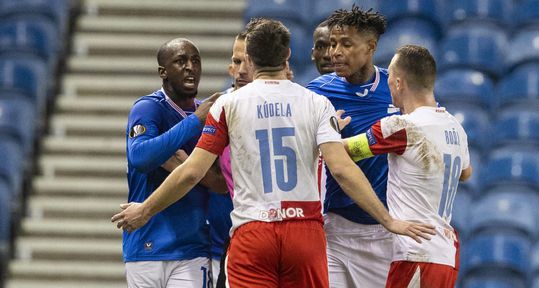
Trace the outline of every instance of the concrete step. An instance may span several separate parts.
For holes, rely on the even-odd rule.
[[[59,137],[47,136],[42,143],[43,152],[49,155],[94,155],[101,156],[105,155],[112,156],[120,156],[125,157],[126,145],[124,137],[85,137],[81,136],[65,137]]]
[[[39,280],[43,281],[58,280],[75,280],[82,283],[89,281],[103,281],[107,282],[118,281],[125,281],[124,270],[124,265],[121,261],[111,263],[100,261],[45,261],[47,260],[31,261],[15,260],[10,262],[9,269],[9,274],[11,278],[29,280]],[[78,285],[73,287],[79,287]]]
[[[78,19],[77,27],[78,31],[85,32],[116,33],[145,33],[153,35],[166,35],[169,37],[176,37],[181,34],[183,38],[201,35],[225,35],[227,36],[234,35],[243,29],[242,20],[240,17],[229,17],[223,18],[220,16],[216,16],[205,18],[194,18],[190,16],[184,17],[174,16],[176,17],[148,16],[143,18],[130,15],[126,16],[83,16]]]
[[[69,238],[100,239],[121,239],[122,235],[122,231],[117,229],[108,219],[104,220],[100,218],[96,219],[79,219],[71,217],[66,218],[45,218],[41,219],[31,218],[26,218],[22,220],[22,236]],[[115,202],[116,203],[120,203],[126,199],[124,198]],[[43,207],[39,207],[38,209],[43,209]]]
[[[96,74],[110,74],[116,75],[120,74],[127,75],[143,75],[158,79],[157,64],[154,54],[153,56],[139,57],[134,56],[130,57],[114,56],[103,56],[71,57],[68,61],[68,71],[75,73]],[[229,58],[208,58],[202,59],[202,69],[204,76],[222,76],[227,73],[228,66],[230,62]]]
[[[49,281],[37,280],[28,280],[21,279],[17,280],[8,280],[6,284],[5,288],[75,288],[73,287],[80,288],[125,288],[126,286],[125,280],[121,281],[112,282],[86,281],[83,282],[79,281],[71,281],[59,280],[55,281],[47,280]]]
[[[106,240],[98,239],[85,239],[83,238],[75,239],[35,237],[20,237],[18,241],[16,254],[18,259],[39,261],[46,260],[69,260],[115,262],[122,262],[122,241],[119,239]]]
[[[61,114],[59,115],[53,115],[51,119],[51,134],[57,136],[80,136],[91,137],[95,136],[106,137],[125,137],[125,130],[128,115],[121,116],[99,115],[84,115],[74,116],[70,114]]]
[[[58,177],[52,178],[48,177],[38,176],[33,181],[34,193],[48,197],[56,196],[71,197],[78,199],[81,197],[97,197],[100,199],[120,198],[127,199],[128,189],[126,177],[109,178],[91,177]]]
[[[126,175],[127,167],[127,161],[125,157],[96,156],[80,155],[76,156],[68,155],[43,155],[39,162],[40,172],[44,175],[50,177],[65,175],[90,176],[117,177],[121,177]]]
[[[97,97],[87,98],[76,97],[62,96],[58,98],[56,105],[56,111],[61,114],[90,115],[104,115],[123,116],[128,115],[131,108],[134,102],[132,99],[126,97],[111,99],[111,97]]]
[[[110,224],[110,217],[121,210],[119,206],[123,203],[127,202],[127,197],[103,198],[105,199],[94,198],[88,197],[84,198],[64,197],[60,197],[34,196],[28,200],[28,213],[31,218],[39,220],[47,218],[59,218],[74,219],[78,220],[83,219],[92,219],[101,223],[105,223]]]
[[[125,15],[138,16],[168,16],[180,18],[185,16],[194,17],[207,17],[209,18],[219,16],[235,17],[240,18],[245,8],[245,1],[213,1],[209,0],[185,1],[166,0],[154,1],[143,1],[121,0],[109,1],[111,0],[86,0],[83,7],[87,15],[116,15],[121,16]]]
[[[174,38],[178,37],[178,35],[150,35],[143,33],[138,34],[110,33],[105,34],[88,32],[89,33],[81,32],[73,36],[73,49],[74,54],[79,56],[96,55],[94,56],[103,55],[142,56],[150,57],[154,57],[157,50],[162,44]],[[221,57],[225,58],[230,57],[230,52],[234,39],[233,34],[224,36],[194,36],[188,37],[198,48],[203,59],[210,57]]]
[[[68,95],[88,94],[92,95],[107,96],[114,98],[127,96],[131,99],[135,99],[141,96],[146,95],[160,88],[162,84],[161,80],[158,76],[153,77],[137,75],[138,76],[117,76],[113,77],[105,75],[83,74],[72,74],[64,77],[62,89],[63,94]],[[208,76],[202,75],[199,85],[199,92],[198,96],[203,99],[211,95],[215,92],[223,90],[226,84],[224,71],[221,77]]]

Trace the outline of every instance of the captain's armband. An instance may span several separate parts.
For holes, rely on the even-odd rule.
[[[356,162],[360,160],[374,156],[374,155],[371,151],[367,137],[365,133],[363,133],[346,139],[347,146],[347,150],[352,159]]]

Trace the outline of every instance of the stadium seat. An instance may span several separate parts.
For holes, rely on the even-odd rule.
[[[539,0],[524,0],[520,1],[515,1],[516,7],[515,12],[513,18],[515,27],[521,27],[525,25],[533,25],[539,23]]]
[[[474,276],[468,277],[462,287],[467,288],[526,288],[526,279],[522,277],[507,275],[503,276],[497,275],[483,275],[479,276]]]
[[[33,105],[26,98],[0,98],[0,134],[4,138],[8,137],[14,140],[23,150],[26,157],[32,157],[34,135],[36,128],[35,124],[40,119],[35,119],[33,111],[34,111]]]
[[[494,101],[494,84],[491,78],[482,72],[471,69],[459,68],[455,68],[446,71],[437,76],[435,87],[435,94],[436,98],[442,106],[444,106],[453,102],[466,103],[478,106],[483,109],[489,109]]]
[[[312,45],[312,37],[308,36],[308,35],[302,25],[299,25],[294,22],[285,20],[282,24],[285,24],[289,30],[291,34],[290,48],[291,50],[290,65],[294,73],[301,73],[305,69],[307,65],[313,65],[311,62],[310,57]]]
[[[454,0],[452,1],[447,1],[445,8],[442,13],[441,18],[443,19],[444,25],[449,26],[456,23],[472,19],[474,20],[489,21],[497,24],[503,28],[510,27],[513,8],[514,5],[512,0]]]
[[[311,2],[308,0],[248,0],[245,12],[244,13],[244,19],[246,23],[253,17],[265,17],[277,19],[283,21],[293,21],[300,25],[309,23],[311,12]]]
[[[0,53],[4,54],[15,53],[32,54],[38,56],[46,62],[50,73],[54,75],[58,63],[58,59],[60,51],[60,40],[57,32],[53,24],[48,19],[41,17],[33,17],[19,16],[21,17],[11,18],[7,20],[0,21]]]
[[[452,26],[446,34],[441,43],[440,50],[441,55],[439,63],[439,71],[444,71],[451,68],[460,67],[475,69],[485,72],[492,76],[497,77],[503,72],[504,66],[499,61],[505,58],[507,47],[507,41],[505,33],[499,29],[496,25],[483,22],[465,22],[461,24]]]
[[[460,239],[466,239],[468,235],[468,224],[470,211],[473,198],[472,194],[466,188],[459,187],[457,191],[453,205],[451,224],[454,228],[458,231]]]
[[[535,239],[538,235],[537,228],[539,224],[537,220],[539,215],[536,210],[539,205],[539,194],[535,194],[512,192],[504,192],[500,191],[496,193],[490,193],[479,199],[474,204],[474,209],[471,211],[469,219],[469,230],[472,235],[486,231],[493,230],[500,231],[500,229],[514,231],[526,236],[531,241]]]
[[[324,0],[315,0],[313,3],[313,7],[311,20],[310,27],[310,31],[314,31],[314,29],[319,23],[323,21],[336,10],[341,9],[345,9],[349,11],[353,4],[354,4],[362,9],[368,9],[372,8],[373,10],[377,11],[378,2],[374,0],[334,0],[330,1]]]
[[[531,265],[534,276],[535,279],[539,280],[539,242],[536,242],[534,246],[532,248]]]
[[[0,174],[0,179],[9,186],[10,196],[10,211],[14,213],[19,213],[21,206],[21,198],[23,174],[23,163],[24,159],[22,149],[13,141],[6,137],[5,138],[0,134],[0,156]]]
[[[0,0],[0,14],[3,19],[10,17],[23,15],[28,16],[43,16],[53,21],[55,27],[60,34],[58,35],[64,35],[67,30],[67,27],[69,15],[69,1],[65,0]]]
[[[31,100],[35,108],[36,115],[40,116],[44,111],[47,94],[47,76],[45,63],[40,59],[28,57],[24,59],[18,58],[12,58],[0,56],[0,91],[17,95],[21,95],[18,97],[26,97]]]
[[[406,44],[414,44],[423,46],[427,48],[436,59],[438,53],[437,48],[437,33],[431,23],[423,19],[417,18],[406,18],[398,21],[391,25],[385,33],[381,35],[375,54],[375,59],[377,64],[389,63],[398,48]],[[387,68],[387,66],[382,66],[383,68]]]
[[[458,120],[465,130],[467,134],[468,138],[468,142],[469,146],[477,148],[481,148],[485,147],[488,137],[484,137],[489,134],[489,116],[485,110],[475,108],[468,105],[462,104],[458,104],[454,102],[450,104],[443,105],[447,110],[450,113]]]
[[[515,145],[525,145],[539,148],[539,111],[535,110],[509,109],[501,112],[493,126],[492,141],[492,148],[498,148],[502,146]]]
[[[501,79],[496,88],[496,104],[500,110],[501,109],[514,105],[519,107],[523,107],[535,109],[539,109],[539,63],[532,63],[530,64],[522,65],[518,67],[508,75]]]
[[[521,64],[533,62],[539,63],[539,27],[531,27],[533,28],[523,29],[519,30],[517,34],[509,40],[509,47],[506,66],[508,70],[510,70]]]
[[[0,278],[1,280],[7,266],[9,259],[10,252],[11,226],[11,215],[10,211],[11,195],[12,194],[9,186],[4,180],[0,179]]]
[[[503,276],[506,275],[513,275],[522,279],[526,279],[530,272],[530,261],[531,243],[528,238],[518,234],[504,233],[488,233],[477,235],[472,235],[467,242],[461,258],[463,266],[462,272],[464,281],[470,277],[477,276],[481,276],[486,274]]]
[[[470,163],[472,167],[473,172],[470,178],[466,181],[460,181],[458,187],[459,191],[462,188],[467,190],[475,197],[479,196],[480,192],[480,173],[482,169],[482,154],[479,149],[473,147],[469,147],[470,159]]]
[[[439,28],[439,20],[437,16],[437,7],[438,1],[426,0],[397,0],[393,1],[380,1],[379,10],[382,14],[386,16],[390,25],[394,25],[391,23],[399,19],[407,17],[416,17],[425,19],[431,22],[431,24]]]
[[[528,186],[535,189],[539,188],[539,164],[539,150],[526,149],[516,150],[512,147],[493,150],[494,151],[490,152],[488,160],[483,168],[481,175],[482,183],[482,188],[486,189],[492,186],[504,184],[513,185],[521,185]]]

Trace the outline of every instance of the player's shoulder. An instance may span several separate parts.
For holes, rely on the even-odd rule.
[[[134,103],[131,109],[130,114],[145,114],[152,115],[164,109],[163,102],[164,104],[165,99],[159,89],[151,94],[143,96],[137,99]]]
[[[324,74],[317,77],[307,84],[307,89],[314,90],[326,90],[324,89],[330,90],[335,88],[335,87],[340,85],[342,81],[340,77],[334,72],[332,73]]]

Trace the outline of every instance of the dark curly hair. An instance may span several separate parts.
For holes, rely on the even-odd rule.
[[[327,22],[330,29],[336,26],[342,27],[344,26],[355,27],[357,31],[361,32],[365,31],[374,34],[377,39],[381,35],[386,31],[387,23],[385,17],[381,14],[372,10],[372,8],[366,11],[362,10],[354,4],[350,10],[341,9],[337,10],[327,18]]]

